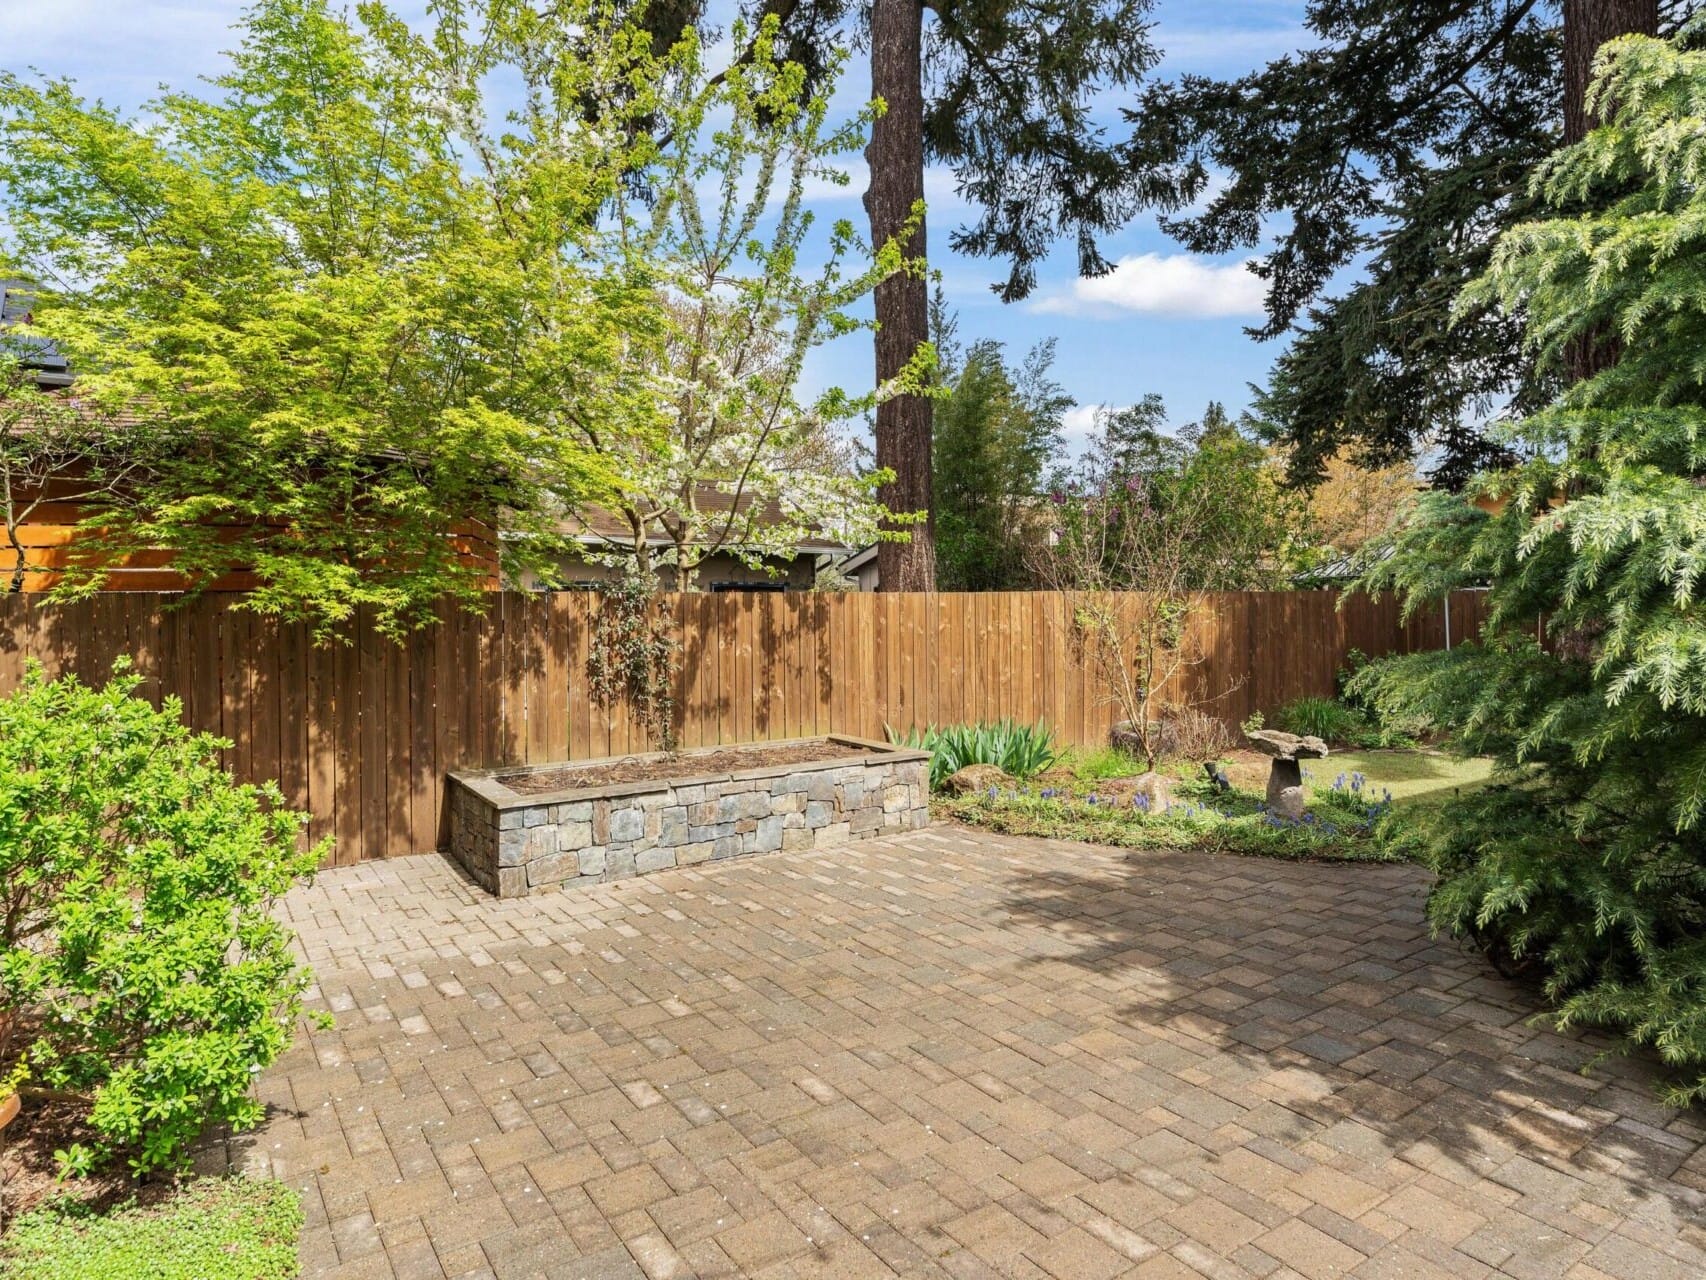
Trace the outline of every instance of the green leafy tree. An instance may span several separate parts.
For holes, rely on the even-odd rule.
[[[1235,81],[1189,76],[1149,89],[1132,113],[1139,153],[1172,154],[1194,171],[1187,182],[1206,198],[1202,209],[1167,221],[1170,230],[1196,252],[1218,254],[1258,245],[1276,222],[1283,227],[1256,267],[1269,286],[1267,320],[1252,332],[1269,339],[1300,329],[1277,363],[1259,409],[1287,446],[1295,479],[1318,479],[1328,459],[1347,447],[1373,466],[1403,462],[1428,446],[1436,484],[1456,490],[1481,467],[1508,460],[1508,442],[1489,438],[1482,425],[1495,409],[1534,410],[1548,402],[1572,370],[1535,365],[1523,345],[1521,315],[1490,305],[1455,307],[1462,285],[1485,270],[1498,235],[1532,215],[1526,176],[1563,139],[1579,138],[1591,119],[1583,93],[1593,53],[1607,38],[1673,24],[1696,6],[1675,0],[1511,0],[1469,5],[1453,0],[1310,0],[1305,11],[1309,45]],[[1361,259],[1364,278],[1335,293],[1336,275]]]
[[[668,47],[631,25],[624,9],[588,2],[543,17],[519,0],[445,6],[431,38],[414,38],[393,24],[386,32],[392,56],[417,83],[453,85],[457,148],[477,158],[496,211],[488,249],[517,289],[511,314],[549,318],[552,334],[531,351],[524,383],[540,390],[525,410],[599,465],[629,536],[610,558],[644,578],[663,568],[678,589],[692,588],[699,563],[721,551],[761,566],[811,533],[832,530],[849,543],[904,537],[915,522],[878,504],[873,492],[890,477],[834,464],[835,436],[842,423],[923,382],[929,352],[912,350],[889,383],[857,396],[833,386],[808,401],[797,394],[803,365],[812,348],[871,324],[853,314],[857,304],[903,266],[899,242],[880,242],[869,252],[846,219],[821,228],[804,200],[809,182],[846,183],[842,158],[859,149],[873,111],[831,125],[828,110],[843,54],[818,50],[811,80],[805,66],[783,59],[777,16],[730,33],[742,56],[713,72],[691,25]],[[633,138],[586,173],[586,120]],[[487,99],[494,77],[517,84],[526,110],[503,117]],[[540,271],[541,245],[553,246],[543,261],[567,253],[567,288]],[[707,485],[728,497],[713,514],[698,507]]]
[[[74,1172],[121,1151],[138,1171],[181,1164],[194,1140],[208,1124],[252,1128],[264,1114],[253,1093],[254,1076],[288,1048],[309,977],[272,909],[277,899],[329,853],[329,841],[314,849],[298,841],[307,816],[286,810],[276,785],[238,785],[218,764],[229,743],[185,729],[178,700],[167,698],[158,710],[136,695],[139,678],[120,669],[103,689],[88,689],[71,676],[51,682],[33,667],[17,692],[0,702],[0,1065],[23,1061],[31,1083],[87,1097],[100,1145],[67,1149],[60,1158]]]
[[[1089,499],[1108,508],[1103,515],[1177,547],[1177,577],[1189,589],[1202,591],[1263,589],[1278,586],[1293,563],[1304,520],[1303,500],[1285,490],[1269,453],[1228,418],[1220,404],[1211,402],[1201,420],[1170,434],[1163,428],[1168,416],[1161,397],[1151,394],[1130,407],[1101,410],[1085,456],[1075,467],[1056,472],[1051,496],[1057,511],[1070,514]],[[1118,550],[1123,534],[1105,550],[1103,572],[1111,589],[1150,590],[1147,555],[1132,558]]]
[[[497,188],[468,174],[434,87],[318,0],[267,0],[246,14],[232,71],[214,81],[209,98],[169,92],[132,119],[78,97],[69,82],[0,77],[0,183],[9,249],[41,289],[35,326],[71,356],[81,397],[140,420],[122,441],[139,465],[85,547],[102,551],[71,590],[98,589],[103,565],[140,547],[166,548],[193,585],[245,568],[261,579],[245,606],[311,621],[324,635],[365,604],[393,631],[420,624],[445,597],[475,605],[496,566],[463,554],[462,536],[538,523],[595,487],[596,464],[534,412],[539,396],[525,374],[554,350],[588,344],[575,369],[597,368],[617,343],[600,325],[644,308],[565,259],[629,154],[582,147],[555,179],[578,182],[580,219],[537,248],[534,279],[493,249],[503,236]],[[548,275],[563,297],[547,316],[521,309],[545,296]],[[526,544],[503,543],[497,553],[512,559]]]
[[[1706,399],[1698,373],[1706,316],[1699,280],[1706,265],[1706,198],[1696,177],[1706,160],[1697,107],[1706,88],[1706,55],[1650,38],[1628,37],[1609,46],[1593,102],[1607,122],[1540,168],[1533,197],[1549,217],[1515,226],[1500,239],[1488,273],[1465,294],[1466,311],[1495,306],[1524,317],[1527,349],[1540,368],[1568,370],[1583,342],[1614,334],[1621,358],[1571,386],[1552,406],[1509,425],[1501,437],[1528,460],[1478,479],[1474,503],[1439,492],[1425,496],[1372,585],[1400,587],[1412,608],[1466,581],[1490,580],[1490,621],[1480,644],[1372,665],[1354,684],[1384,708],[1421,714],[1451,730],[1461,751],[1494,755],[1504,784],[1450,802],[1418,841],[1440,876],[1429,907],[1437,926],[1477,938],[1499,962],[1539,972],[1562,1025],[1597,1023],[1653,1048],[1676,1069],[1674,1100],[1706,1097],[1706,616],[1700,590],[1706,559]]]
[[[431,620],[446,598],[477,608],[496,574],[547,573],[563,516],[590,503],[624,512],[633,527],[632,555],[663,539],[685,584],[702,555],[722,547],[758,558],[812,527],[905,537],[906,516],[881,509],[870,493],[888,477],[815,468],[817,438],[845,418],[921,383],[928,357],[913,351],[891,382],[860,398],[832,390],[807,403],[794,394],[804,356],[826,338],[858,329],[851,307],[902,265],[896,242],[867,253],[846,221],[829,228],[821,271],[799,265],[813,219],[802,203],[808,179],[838,179],[832,160],[858,144],[869,113],[837,128],[825,124],[831,75],[809,89],[803,68],[775,57],[777,19],[736,35],[745,56],[713,75],[691,26],[668,48],[601,0],[576,0],[545,15],[519,0],[439,6],[432,31],[419,35],[379,5],[362,6],[358,25],[315,0],[266,0],[246,15],[234,67],[211,99],[168,93],[137,121],[80,100],[66,83],[0,79],[0,179],[12,252],[43,287],[36,327],[74,357],[80,396],[145,420],[126,440],[143,461],[85,544],[103,553],[66,590],[97,590],[105,565],[139,547],[164,548],[196,584],[241,567],[260,576],[245,606],[310,620],[327,635],[365,603],[393,633]],[[694,507],[703,482],[735,497],[717,522]],[[520,90],[508,109],[491,98],[498,83]],[[465,555],[474,537],[492,558]]]
[[[934,432],[938,585],[945,590],[977,591],[1013,589],[1028,583],[1027,544],[1045,533],[1050,519],[1041,503],[1045,467],[1061,447],[1060,424],[1072,401],[1049,375],[1055,349],[1052,340],[1036,345],[1017,369],[1008,367],[1000,342],[979,340],[961,354],[937,338],[945,391],[934,407]]]
[[[1207,653],[1192,624],[1204,609],[1207,592],[1274,586],[1287,566],[1297,503],[1282,487],[1263,447],[1243,436],[1216,404],[1175,438],[1160,430],[1167,414],[1159,397],[1151,396],[1126,409],[1103,412],[1088,454],[1074,471],[1059,478],[1051,499],[1055,509],[1052,533],[1032,546],[1034,573],[1046,587],[1064,594],[1073,638],[1084,661],[1094,670],[1103,696],[1123,717],[1122,737],[1134,743],[1153,769],[1165,738],[1160,709],[1165,704],[1194,709],[1231,691],[1193,688],[1190,673]]]

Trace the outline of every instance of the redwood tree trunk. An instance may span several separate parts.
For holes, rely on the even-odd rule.
[[[883,100],[888,110],[874,122],[866,154],[870,176],[865,201],[875,246],[898,234],[923,194],[922,0],[873,0],[870,25],[872,96]],[[932,410],[928,398],[905,394],[878,405],[875,428],[877,466],[893,470],[895,479],[878,491],[883,504],[896,513],[932,512]],[[928,293],[922,274],[904,274],[885,280],[875,290],[875,365],[879,382],[896,376],[928,336]],[[936,589],[933,519],[909,527],[909,543],[882,542],[877,552],[881,591],[927,591]],[[920,224],[905,246],[908,258],[924,258],[925,228]]]
[[[1626,34],[1658,34],[1658,0],[1564,0],[1564,142],[1580,142],[1600,121],[1588,108],[1587,97],[1595,56],[1603,43]],[[1622,350],[1615,334],[1595,329],[1569,341],[1565,354],[1565,372],[1571,383],[1582,381],[1616,364]]]
[[[1656,35],[1658,31],[1658,0],[1564,0],[1564,139],[1567,144],[1580,141],[1598,122],[1587,110],[1586,96],[1595,56],[1603,43],[1626,34]]]

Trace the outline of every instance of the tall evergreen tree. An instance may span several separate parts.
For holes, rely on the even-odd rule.
[[[933,419],[938,575],[941,590],[1011,590],[1027,583],[1026,545],[1040,530],[1036,509],[1045,467],[1061,446],[1061,418],[1073,402],[1049,373],[1055,351],[1052,339],[1035,346],[1017,369],[1009,368],[1001,343],[985,339],[971,345],[962,360],[945,366],[947,395],[935,404]]]
[[[1179,191],[1168,153],[1151,153],[1107,139],[1089,113],[1097,93],[1134,87],[1158,60],[1146,22],[1153,0],[1088,0],[1066,5],[1044,0],[869,0],[751,0],[753,9],[780,16],[789,54],[811,68],[810,49],[834,42],[862,41],[870,51],[872,91],[888,108],[874,124],[867,154],[871,178],[865,201],[874,244],[904,234],[915,272],[892,277],[876,290],[876,372],[880,382],[895,377],[928,335],[928,296],[922,272],[927,240],[919,210],[926,162],[946,164],[974,209],[973,221],[947,237],[955,251],[1004,260],[1008,275],[996,289],[1007,302],[1025,297],[1035,285],[1037,261],[1062,237],[1074,241],[1081,273],[1098,275],[1109,267],[1097,247],[1098,233],[1117,228],[1148,203],[1172,204]],[[932,508],[931,403],[927,396],[897,395],[882,402],[876,414],[876,462],[896,475],[879,496],[892,512],[928,511]],[[930,589],[935,579],[932,525],[910,528],[910,541],[885,543],[878,549],[884,590]]]
[[[1497,235],[1529,215],[1528,175],[1563,137],[1579,137],[1590,121],[1583,86],[1596,49],[1611,36],[1672,25],[1697,6],[1678,0],[1512,0],[1470,5],[1456,0],[1310,0],[1306,20],[1314,45],[1234,82],[1191,76],[1150,90],[1133,113],[1142,163],[1171,147],[1189,165],[1199,193],[1218,174],[1227,178],[1201,212],[1166,223],[1194,251],[1214,254],[1256,245],[1276,217],[1290,223],[1257,267],[1269,286],[1266,322],[1251,332],[1272,339],[1304,321],[1295,342],[1279,360],[1258,409],[1288,445],[1295,478],[1312,479],[1347,445],[1372,465],[1400,461],[1425,444],[1435,448],[1435,482],[1458,488],[1480,467],[1508,459],[1482,428],[1487,416],[1507,407],[1519,412],[1546,404],[1565,378],[1589,372],[1606,354],[1583,354],[1575,365],[1540,370],[1522,347],[1520,318],[1488,304],[1452,310],[1462,284],[1485,270]],[[1337,296],[1326,296],[1335,274],[1364,257],[1366,278]]]
[[[1706,400],[1699,360],[1706,338],[1706,194],[1697,177],[1706,163],[1699,104],[1706,96],[1706,56],[1646,37],[1617,42],[1603,84],[1608,122],[1542,167],[1538,197],[1547,217],[1507,231],[1467,302],[1524,316],[1526,344],[1540,367],[1565,372],[1585,335],[1618,334],[1619,359],[1576,381],[1547,409],[1503,428],[1522,445],[1523,464],[1479,479],[1476,505],[1450,494],[1427,494],[1370,585],[1400,587],[1413,607],[1467,581],[1490,581],[1491,620],[1480,644],[1387,661],[1358,678],[1383,707],[1425,713],[1453,734],[1462,751],[1496,756],[1501,785],[1452,799],[1422,831],[1419,848],[1440,875],[1429,908],[1436,925],[1476,938],[1500,961],[1541,975],[1564,1023],[1600,1023],[1654,1048],[1677,1070],[1673,1097],[1695,1103],[1706,1097],[1706,609],[1701,600],[1706,551]]]

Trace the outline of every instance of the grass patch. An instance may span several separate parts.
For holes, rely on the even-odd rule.
[[[275,1180],[231,1177],[192,1182],[165,1201],[147,1208],[128,1206],[105,1212],[63,1201],[45,1205],[18,1217],[0,1244],[0,1276],[7,1280],[142,1280],[291,1280],[299,1274],[297,1247],[303,1216],[298,1193]]]
[[[1140,774],[1146,770],[1142,760],[1125,751],[1112,747],[1106,746],[1097,749],[1071,748],[1061,758],[1056,769],[1069,772],[1080,781],[1091,782]]]
[[[1339,774],[1361,773],[1367,779],[1367,788],[1377,795],[1387,791],[1398,802],[1447,798],[1455,790],[1474,790],[1486,784],[1491,779],[1492,761],[1485,758],[1462,759],[1437,751],[1423,749],[1334,751],[1328,758],[1304,762],[1312,783],[1328,787]],[[1234,785],[1258,791],[1265,786],[1270,761],[1252,752],[1238,752],[1227,768]]]

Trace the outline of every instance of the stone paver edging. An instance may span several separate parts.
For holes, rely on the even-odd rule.
[[[1592,1046],[1529,1026],[1530,998],[1420,924],[1424,877],[1406,867],[1290,864],[1181,854],[1138,854],[938,828],[819,853],[736,860],[570,893],[494,902],[436,856],[332,870],[286,903],[338,1027],[308,1036],[261,1081],[269,1125],[208,1156],[273,1170],[305,1192],[304,1276],[349,1278],[687,1276],[1213,1277],[1380,1277],[1691,1278],[1706,1274],[1704,1127],[1657,1104],[1643,1068],[1623,1060],[1579,1075]]]

